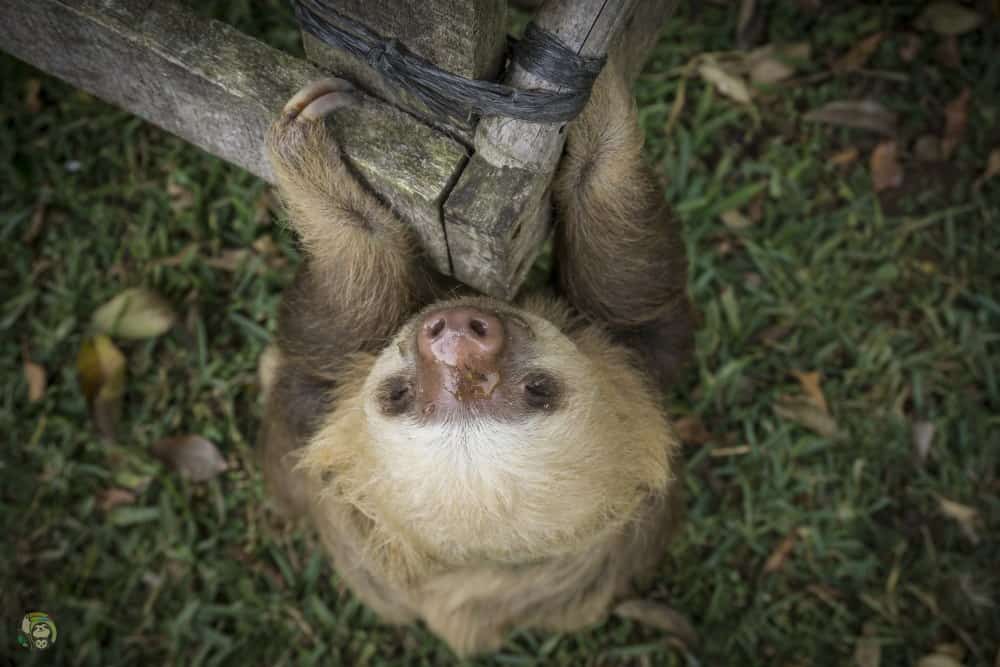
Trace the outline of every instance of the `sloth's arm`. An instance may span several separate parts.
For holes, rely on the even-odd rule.
[[[577,309],[591,319],[603,322],[617,340],[633,348],[652,377],[663,386],[669,386],[692,350],[693,313],[686,292],[687,264],[678,221],[672,213],[655,178],[641,156],[643,139],[633,99],[622,75],[611,60],[596,83],[590,103],[570,126],[567,144],[554,189],[558,220],[556,243],[560,288]]]
[[[429,277],[411,230],[356,179],[342,159],[339,148],[327,130],[323,119],[338,108],[353,105],[357,100],[349,83],[336,79],[325,79],[308,86],[291,99],[270,130],[267,147],[281,196],[287,208],[290,224],[298,235],[306,255],[304,265],[283,299],[279,343],[286,358],[305,357],[313,369],[335,371],[330,366],[352,352],[377,350],[390,339],[409,315],[425,300]]]

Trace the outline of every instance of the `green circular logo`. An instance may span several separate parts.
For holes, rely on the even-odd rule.
[[[21,631],[18,637],[18,642],[24,647],[30,649],[45,650],[55,643],[57,636],[57,629],[55,624],[46,612],[29,612],[22,618]]]

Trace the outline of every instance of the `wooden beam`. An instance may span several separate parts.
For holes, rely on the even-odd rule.
[[[168,0],[0,0],[0,47],[18,58],[135,114],[271,182],[273,176],[263,152],[263,136],[275,113],[298,88],[325,74],[315,66],[267,46],[218,21],[207,20]],[[449,273],[449,259],[441,219],[442,202],[468,159],[465,147],[392,107],[367,99],[359,108],[340,111],[334,125],[345,154],[360,176],[414,227],[437,268]]]
[[[359,22],[386,39],[395,39],[415,54],[426,59],[442,69],[470,79],[494,80],[498,77],[505,60],[507,1],[503,0],[337,0],[334,12],[323,12],[320,4],[317,13],[322,22],[350,30],[340,16]],[[309,59],[353,81],[377,97],[415,114],[426,122],[471,142],[474,125],[461,123],[432,113],[419,99],[384,81],[367,63],[344,51],[333,48],[304,31],[303,42]]]
[[[546,185],[550,182],[565,142],[564,123],[534,123],[491,116],[480,121],[475,134],[475,154],[445,203],[444,218],[455,277],[486,292],[509,298],[516,293],[550,227],[549,204]],[[634,78],[677,0],[546,0],[533,20],[539,27],[556,35],[563,43],[582,56],[602,57],[613,48],[624,62],[627,75]],[[552,84],[515,65],[507,73],[505,83],[520,88],[556,89]],[[481,203],[492,201],[502,208],[492,210]]]

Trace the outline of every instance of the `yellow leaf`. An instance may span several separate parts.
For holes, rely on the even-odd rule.
[[[974,544],[978,544],[979,537],[975,527],[979,520],[977,511],[973,508],[937,495],[941,512],[945,515],[959,523],[962,530],[968,539]]]
[[[46,374],[44,368],[40,365],[29,360],[25,359],[23,363],[23,370],[26,382],[28,386],[28,396],[29,402],[34,403],[40,401],[44,396],[47,386]]]
[[[81,388],[90,405],[93,417],[99,432],[112,439],[120,417],[122,397],[124,393],[126,370],[126,359],[106,334],[100,334],[84,341],[78,354],[77,361],[78,376]]]
[[[821,377],[820,373],[816,371],[810,372],[804,372],[793,370],[792,373],[799,382],[803,390],[812,402],[825,413],[829,414],[828,404],[821,388]]]
[[[873,151],[870,160],[870,167],[874,192],[878,192],[888,189],[897,187],[903,183],[903,170],[898,160],[898,148],[895,141],[881,142]]]
[[[776,414],[782,418],[799,424],[824,437],[834,437],[837,433],[837,423],[831,416],[820,408],[810,399],[804,396],[797,396],[793,397],[781,397],[773,407]]]
[[[720,64],[713,60],[707,60],[699,66],[698,71],[700,75],[706,82],[710,83],[722,94],[740,103],[749,104],[751,100],[751,94],[747,84],[741,76],[732,72],[725,70]]]
[[[156,337],[166,332],[174,323],[175,315],[171,308],[158,294],[143,288],[129,288],[119,294],[98,309],[93,316],[93,324],[98,331],[114,336],[129,339],[142,339]]]

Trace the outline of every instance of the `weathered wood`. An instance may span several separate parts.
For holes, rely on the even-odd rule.
[[[0,47],[31,64],[146,119],[220,157],[271,181],[273,176],[263,153],[263,136],[273,116],[298,88],[324,74],[311,64],[273,49],[220,22],[206,20],[167,0],[0,0]],[[362,179],[413,225],[434,262],[444,273],[450,270],[441,217],[441,203],[467,159],[465,147],[388,105],[367,100],[360,108],[340,111],[335,128],[346,155]]]
[[[452,265],[455,277],[488,293],[509,297],[515,293],[540,245],[527,243],[525,239],[545,239],[549,230],[547,189],[541,185],[550,182],[565,140],[564,123],[535,123],[495,117],[482,119],[474,137],[476,152],[444,205],[445,232],[452,252]],[[623,0],[614,3],[603,0],[547,0],[535,16],[534,22],[583,56],[600,57],[614,47],[629,77],[637,76],[646,52],[655,40],[677,0]],[[552,84],[514,65],[508,72],[504,82],[522,88],[555,89]],[[500,200],[509,202],[500,216],[498,210],[491,211],[474,202]]]
[[[434,63],[442,69],[468,78],[488,80],[496,79],[504,63],[506,36],[506,0],[338,0],[334,6],[337,12],[363,24],[386,39],[395,39],[414,53]],[[420,100],[385,81],[361,59],[327,45],[307,33],[303,33],[304,46],[310,59],[353,81],[377,97],[416,114],[423,119],[471,142],[472,128],[431,113]],[[340,27],[346,27],[337,15],[328,12],[319,14],[325,22]]]

